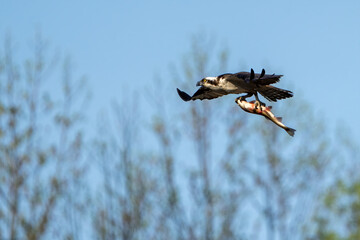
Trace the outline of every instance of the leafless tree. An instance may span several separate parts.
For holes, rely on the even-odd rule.
[[[112,111],[113,121],[105,117],[100,118],[99,136],[103,136],[95,140],[93,155],[101,169],[102,183],[97,191],[96,206],[93,218],[93,223],[95,230],[95,236],[99,239],[141,239],[148,238],[154,226],[152,217],[155,207],[153,204],[155,187],[153,181],[152,175],[150,174],[152,165],[152,157],[142,156],[140,153],[143,142],[139,142],[137,138],[137,128],[139,123],[137,119],[133,105],[129,106],[129,103],[121,105],[115,103]]]
[[[312,214],[312,221],[305,227],[306,239],[320,239],[324,240],[337,239],[358,239],[360,236],[360,216],[359,212],[360,200],[360,185],[359,164],[360,152],[358,142],[351,137],[350,129],[340,125],[336,131],[335,145],[342,147],[337,149],[336,160],[332,165],[330,171],[331,177],[328,186],[324,190],[322,195],[318,198],[319,200],[315,210]]]
[[[51,79],[59,79],[53,74],[56,67],[55,61],[47,59],[47,44],[38,34],[34,44],[33,56],[22,63],[16,56],[12,41],[8,36],[0,56],[0,182],[0,239],[40,239],[55,235],[60,238],[76,239],[77,233],[70,228],[78,223],[75,206],[83,204],[74,198],[73,193],[78,191],[76,181],[81,176],[83,169],[81,162],[83,137],[77,126],[77,111],[70,108],[75,105],[74,99],[73,86],[68,65],[65,68],[63,100],[50,97],[50,91],[46,89]],[[66,202],[66,209],[73,211],[70,217],[66,220],[61,205],[71,197],[71,202]],[[69,220],[67,227],[59,228],[58,224]],[[59,105],[63,103],[64,109]]]
[[[211,38],[196,36],[192,42],[191,51],[184,57],[183,71],[174,71],[175,76],[173,81],[167,81],[157,85],[156,93],[153,98],[156,111],[156,116],[154,124],[154,131],[159,140],[160,148],[163,154],[161,167],[166,185],[167,198],[176,200],[164,203],[166,211],[171,214],[166,215],[166,220],[173,223],[177,228],[173,232],[177,239],[239,239],[238,228],[234,231],[234,224],[241,194],[239,190],[231,187],[230,181],[222,167],[223,161],[213,161],[215,151],[211,150],[216,145],[222,148],[226,144],[216,142],[215,129],[219,128],[219,123],[223,124],[223,116],[225,112],[219,103],[203,101],[204,102],[185,103],[180,100],[175,91],[175,86],[194,86],[197,81],[205,76],[210,72],[215,72],[226,68],[227,58],[227,53],[225,49],[214,50]],[[185,146],[179,146],[181,138],[192,144]],[[222,118],[217,122],[213,121],[215,115]],[[170,91],[174,91],[173,98],[168,95]],[[181,147],[182,154],[176,154]],[[188,186],[179,182],[188,182]],[[186,79],[181,84],[180,79]],[[178,109],[175,113],[172,109]]]
[[[263,119],[258,119],[248,126],[251,129],[256,129],[259,134],[252,133],[253,136],[247,139],[253,143],[248,147],[249,155],[253,156],[245,161],[241,161],[244,176],[246,176],[248,187],[253,189],[249,200],[258,214],[261,224],[266,227],[266,239],[302,239],[302,228],[305,222],[309,220],[314,207],[314,200],[319,194],[322,186],[324,186],[324,176],[327,166],[330,162],[333,151],[329,143],[328,136],[324,135],[323,124],[313,116],[309,107],[293,103],[299,99],[294,99],[287,104],[285,103],[280,107],[274,109],[274,111],[283,112],[284,115],[289,116],[286,120],[290,124],[296,124],[298,132],[296,138],[290,138],[284,131],[268,122]],[[306,126],[310,123],[317,128],[309,128]],[[307,143],[307,139],[312,139],[311,144]]]

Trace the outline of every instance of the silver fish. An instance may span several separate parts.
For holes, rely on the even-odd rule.
[[[294,136],[296,130],[288,127],[283,124],[282,122],[282,118],[280,117],[275,117],[275,116],[271,111],[272,107],[271,106],[267,106],[267,107],[262,105],[261,107],[255,105],[255,101],[247,102],[240,97],[235,100],[235,101],[243,110],[247,112],[264,116],[267,119],[273,122],[277,125],[285,130],[290,136]]]

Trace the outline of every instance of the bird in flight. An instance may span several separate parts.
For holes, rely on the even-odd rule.
[[[290,91],[278,88],[271,85],[280,81],[280,78],[284,75],[266,74],[264,68],[260,74],[255,74],[253,69],[249,72],[241,72],[232,74],[230,73],[223,74],[216,77],[205,77],[195,85],[201,87],[191,96],[177,88],[177,91],[182,100],[187,101],[200,99],[200,100],[217,98],[229,94],[236,94],[247,93],[240,98],[243,100],[254,95],[256,100],[255,105],[257,108],[264,104],[258,99],[258,93],[268,100],[276,102],[278,100],[292,97],[293,93]]]

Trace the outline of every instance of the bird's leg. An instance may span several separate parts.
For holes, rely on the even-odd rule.
[[[242,96],[239,97],[240,101],[246,100],[246,98],[250,97],[254,94],[252,93],[247,93],[246,95]]]
[[[250,93],[245,94],[247,95],[241,96],[235,99],[236,104],[237,103],[239,99],[240,103],[242,101],[246,101],[246,98],[250,97],[254,94]]]
[[[260,100],[259,101],[258,94],[257,92],[254,93],[256,101],[255,102],[255,109],[259,108],[257,109],[261,110],[261,106],[264,105],[262,106],[266,106],[264,102],[263,104]]]

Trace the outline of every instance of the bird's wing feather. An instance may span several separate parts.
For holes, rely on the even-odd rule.
[[[279,82],[281,77],[284,75],[266,74],[262,73],[258,74],[259,73],[254,74],[254,76],[252,80],[251,77],[251,73],[247,72],[240,72],[238,73],[237,73],[227,76],[227,80],[230,81],[236,82],[239,81],[244,81],[248,83],[251,81],[251,82],[256,84],[259,85],[267,85]]]
[[[281,77],[284,75],[279,75],[271,74],[273,75],[267,74],[260,78],[260,74],[255,74],[255,78],[253,82],[256,84],[261,85],[267,85],[279,82]]]
[[[290,91],[283,89],[277,88],[273,86],[267,85],[269,86],[263,86],[258,90],[261,95],[267,99],[267,100],[276,102],[278,100],[287,98],[291,98],[293,95],[294,94]]]
[[[208,88],[202,87],[200,87],[194,94],[192,97],[188,94],[187,93],[182,91],[179,89],[177,89],[177,91],[182,100],[187,101],[200,99],[201,100],[208,99],[212,99],[228,94],[226,91],[222,90],[213,90]]]
[[[177,88],[178,95],[180,96],[182,100],[186,101],[190,101],[191,100],[191,96],[187,94],[187,93],[182,91]]]
[[[191,99],[192,100],[201,99],[199,100],[208,99],[212,99],[228,94],[226,91],[222,90],[213,90],[208,88],[202,87],[200,87],[194,94]]]

